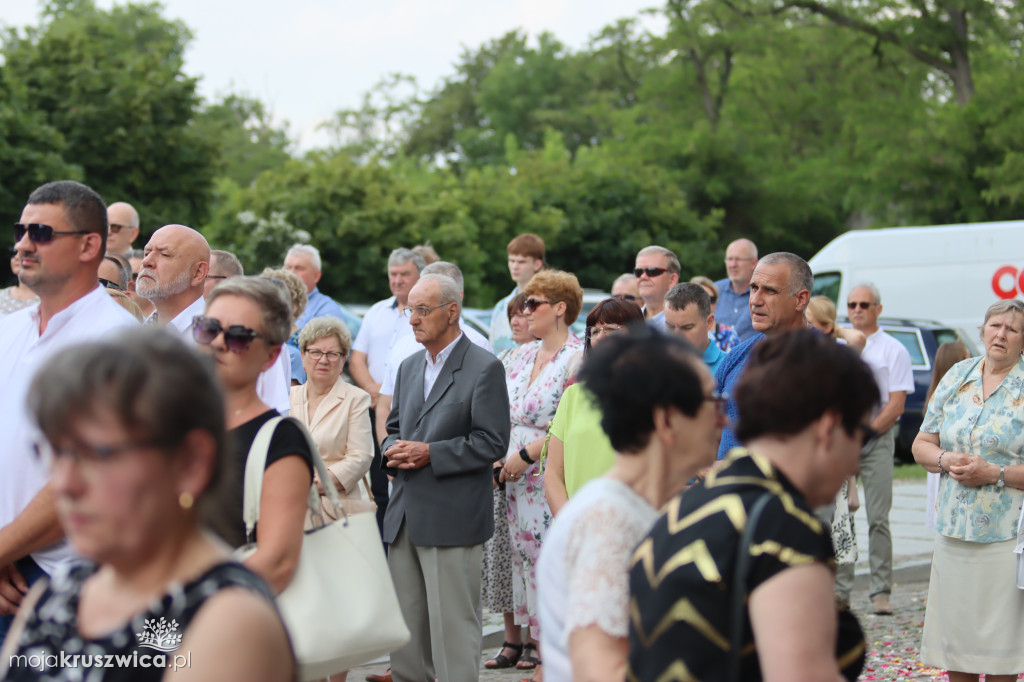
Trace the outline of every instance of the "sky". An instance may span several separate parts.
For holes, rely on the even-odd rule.
[[[464,48],[474,48],[513,29],[523,29],[533,37],[546,30],[572,49],[582,48],[590,37],[619,18],[639,16],[641,10],[662,4],[656,0],[378,0],[374,1],[331,0],[163,0],[165,17],[182,20],[195,34],[186,56],[185,72],[200,79],[200,94],[209,101],[232,91],[253,96],[268,104],[278,122],[289,121],[289,133],[302,151],[327,144],[330,138],[316,127],[341,108],[359,108],[364,93],[389,74],[398,72],[415,76],[421,89],[429,91],[451,73]],[[18,27],[38,23],[38,4],[29,0],[0,0],[0,24]],[[646,15],[642,25],[657,32],[664,26],[663,18]],[[111,7],[111,0],[96,0],[100,7]]]

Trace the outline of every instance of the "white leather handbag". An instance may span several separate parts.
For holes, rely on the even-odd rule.
[[[290,583],[275,600],[291,638],[302,680],[314,680],[358,666],[399,648],[409,641],[410,634],[402,615],[384,553],[375,515],[367,513],[347,515],[333,486],[325,484],[324,489],[334,506],[338,521],[324,520],[320,512],[320,496],[314,484],[309,493],[309,512],[321,521],[321,525],[305,531],[298,565]],[[236,558],[241,561],[255,551],[254,533],[258,519],[262,485],[267,453],[274,430],[286,419],[297,425],[305,436],[321,481],[330,481],[325,467],[305,427],[293,417],[275,417],[261,427],[250,449],[245,467],[243,519],[245,523],[247,544],[235,551]]]

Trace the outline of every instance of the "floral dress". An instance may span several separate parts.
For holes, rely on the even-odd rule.
[[[518,457],[518,451],[526,445],[545,436],[548,425],[554,416],[563,392],[573,381],[582,358],[583,342],[571,333],[564,345],[531,383],[530,378],[542,341],[525,344],[512,352],[506,365],[511,414],[511,436],[508,457]],[[530,625],[532,637],[539,637],[539,615],[535,566],[539,556],[544,534],[550,524],[552,516],[544,492],[543,479],[538,462],[533,462],[518,480],[505,482],[512,551],[514,610],[516,625]]]

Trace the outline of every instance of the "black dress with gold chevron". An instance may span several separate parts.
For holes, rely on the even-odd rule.
[[[743,592],[748,596],[758,586],[787,568],[818,561],[835,570],[834,552],[828,532],[812,512],[802,495],[768,460],[739,448],[731,451],[721,470],[668,503],[666,510],[634,554],[630,574],[629,680],[636,682],[725,681],[730,653],[729,605],[739,541],[750,509],[766,491],[774,497],[763,510],[748,550],[752,559]],[[863,667],[866,650],[862,629],[849,611],[840,611],[836,657],[844,676],[855,681]],[[762,680],[749,618],[744,617],[741,680]]]

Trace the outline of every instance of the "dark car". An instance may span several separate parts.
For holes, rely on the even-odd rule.
[[[944,342],[959,340],[963,341],[972,355],[979,354],[976,345],[966,332],[933,321],[901,319],[880,317],[877,322],[881,328],[903,344],[910,354],[915,386],[914,393],[907,396],[904,413],[900,420],[896,443],[896,458],[901,461],[913,463],[911,446],[920,428],[925,410],[925,397],[931,382],[934,357],[939,346]],[[840,318],[840,325],[850,327],[846,318]]]

